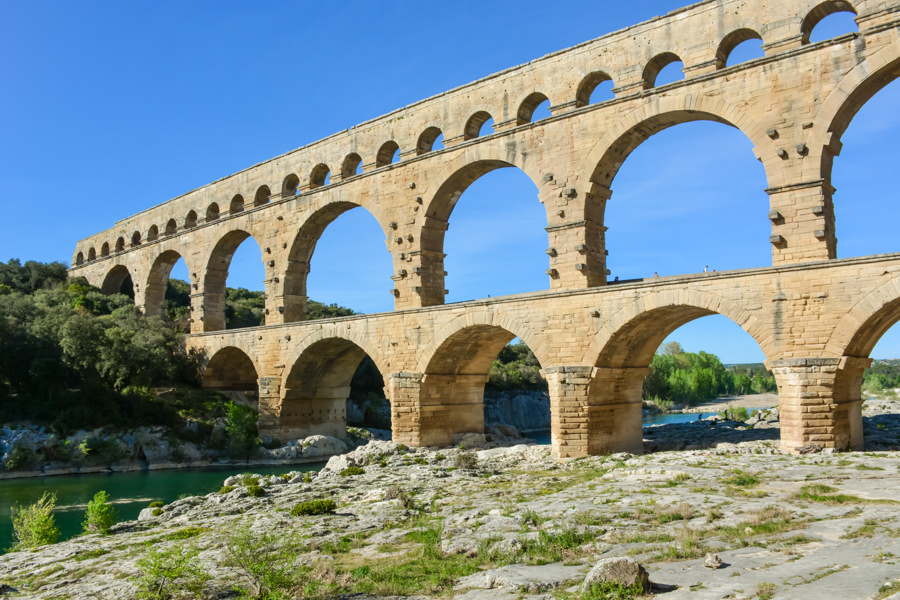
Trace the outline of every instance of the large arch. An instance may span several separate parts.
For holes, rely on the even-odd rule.
[[[642,388],[653,356],[667,336],[683,325],[701,317],[717,314],[725,316],[737,324],[753,338],[767,357],[773,356],[772,337],[758,326],[754,317],[742,308],[713,294],[675,290],[662,290],[651,295],[641,297],[610,316],[593,341],[586,356],[586,363],[595,366],[586,390],[587,454],[597,454],[613,449],[641,452],[643,447],[642,424]]]
[[[224,391],[258,392],[258,372],[257,367],[245,351],[233,346],[226,346],[216,351],[208,360],[204,366],[202,376],[203,388]]]
[[[108,295],[111,294],[122,293],[134,297],[133,280],[129,269],[123,265],[114,265],[107,273],[100,287],[101,292]]]
[[[539,176],[530,168],[539,166],[528,164],[527,170],[523,154],[511,154],[503,158],[478,158],[465,162],[449,164],[443,182],[431,198],[425,200],[425,219],[420,233],[421,261],[420,292],[422,306],[442,304],[445,298],[444,287],[445,283],[444,256],[445,239],[451,214],[460,198],[473,183],[484,175],[499,169],[514,167],[523,172],[535,186],[539,190],[536,180]]]
[[[456,442],[461,435],[484,433],[484,394],[492,363],[503,348],[518,335],[503,327],[492,323],[502,320],[487,314],[482,316],[481,323],[473,322],[470,314],[468,319],[457,321],[438,333],[440,342],[431,354],[423,353],[421,363],[423,376],[419,392],[420,444],[430,446],[446,446]],[[529,332],[522,335],[533,337]]]
[[[303,222],[292,242],[288,257],[288,262],[284,273],[283,294],[278,306],[283,307],[284,323],[306,320],[308,298],[307,291],[307,281],[310,271],[310,266],[317,244],[328,226],[344,213],[361,206],[349,201],[329,202],[317,210]],[[368,212],[378,223],[378,217],[366,208],[360,207]]]
[[[152,265],[144,288],[144,313],[148,316],[165,317],[165,303],[167,286],[172,269],[179,259],[183,258],[181,254],[174,250],[167,250],[158,255]]]
[[[217,331],[226,329],[225,308],[225,291],[228,274],[232,259],[239,246],[250,237],[259,249],[258,241],[248,232],[240,229],[235,229],[222,236],[212,250],[206,263],[206,267],[203,277],[203,292],[202,331]]]
[[[316,434],[345,438],[346,434],[346,403],[350,395],[351,382],[360,364],[367,355],[373,360],[381,373],[385,373],[377,354],[373,355],[363,349],[367,344],[360,340],[353,340],[335,334],[332,327],[302,341],[302,346],[294,359],[288,361],[290,368],[284,377],[282,388],[282,402],[278,412],[278,430],[276,436],[280,439],[297,439]]]

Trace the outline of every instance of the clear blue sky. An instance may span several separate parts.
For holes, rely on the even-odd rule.
[[[115,2],[8,0],[0,4],[0,174],[4,196],[0,233],[0,259],[70,260],[76,240],[112,226],[115,221],[248,166],[450,88],[678,8],[682,0],[607,2],[564,0],[552,4],[492,1],[307,3],[279,1]],[[771,265],[764,173],[742,133],[718,123],[691,123],[658,134],[633,153],[616,179],[607,215],[610,270],[621,278],[662,275]],[[546,289],[546,221],[533,184],[521,173],[509,168],[485,176],[464,194],[453,214],[446,241],[449,301]],[[896,251],[897,187],[883,174],[897,172],[895,141],[900,133],[900,86],[893,84],[878,94],[854,121],[844,138],[844,153],[834,164],[840,257]],[[308,289],[312,299],[343,304],[365,313],[391,309],[391,265],[381,230],[367,213],[358,208],[340,217],[325,233],[314,256]],[[689,350],[715,351],[727,363],[762,359],[756,342],[723,317],[707,317],[672,334]],[[248,239],[235,258],[229,285],[260,289],[263,269],[257,247]],[[900,337],[889,333],[872,355],[876,357],[900,357]],[[853,26],[837,16],[815,33],[824,38]],[[483,256],[491,256],[495,269],[478,269]],[[742,48],[752,57],[760,48]],[[178,266],[173,276],[187,277]]]

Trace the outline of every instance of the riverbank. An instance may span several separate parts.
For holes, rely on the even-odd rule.
[[[701,413],[716,413],[733,408],[768,408],[777,407],[779,402],[777,394],[771,393],[761,393],[763,394],[740,395],[724,398],[719,398],[698,404],[692,407],[683,409],[682,412]]]
[[[519,446],[478,451],[406,449],[391,442],[376,442],[334,459],[314,477],[260,478],[263,495],[254,498],[240,485],[227,493],[185,498],[115,527],[111,536],[91,535],[28,552],[0,556],[0,581],[11,598],[134,598],[137,580],[147,572],[138,562],[150,552],[171,557],[186,550],[209,577],[196,597],[230,597],[231,586],[245,582],[231,557],[237,545],[289,546],[296,571],[313,597],[362,592],[371,596],[449,596],[466,600],[540,598],[566,591],[573,593],[592,565],[601,558],[630,556],[648,568],[655,593],[667,599],[750,598],[765,592],[767,597],[870,598],[900,582],[900,530],[896,521],[900,488],[900,452],[792,456],[755,454],[760,442],[748,443],[749,454],[727,447],[698,451],[657,453],[644,456],[622,454],[560,462],[551,459],[547,447]],[[291,509],[302,502],[333,499],[337,509],[326,515],[292,516]],[[704,567],[704,559],[712,552],[721,562],[719,568]]]

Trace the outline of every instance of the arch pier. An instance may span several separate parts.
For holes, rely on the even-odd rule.
[[[483,385],[493,356],[509,339],[522,338],[537,355],[550,388],[554,452],[561,457],[640,448],[640,387],[653,353],[669,331],[693,319],[715,313],[727,316],[755,338],[778,382],[782,414],[782,446],[789,451],[812,442],[835,448],[862,447],[859,381],[876,340],[900,318],[900,256],[893,254],[840,259],[834,206],[853,191],[834,192],[831,170],[841,151],[841,137],[863,104],[900,75],[900,0],[706,0],[677,11],[481,79],[350,128],[151,207],[75,244],[71,272],[110,293],[129,293],[147,315],[160,315],[172,263],[183,257],[191,277],[190,345],[206,353],[208,385],[237,384],[222,377],[218,360],[236,361],[245,388],[255,379],[263,431],[279,436],[342,431],[343,403],[355,363],[367,355],[379,366],[391,404],[394,437],[411,445],[446,444],[462,434],[483,431]],[[606,233],[615,176],[632,151],[659,131],[701,119],[736,127],[749,141],[765,172],[768,204],[757,207],[772,265],[749,270],[608,282]],[[481,175],[504,166],[521,170],[535,185],[546,215],[546,291],[445,305],[444,239],[460,195]],[[394,312],[316,322],[306,322],[309,261],[326,226],[354,206],[369,212],[381,229],[393,264],[383,289],[394,298]],[[257,245],[264,269],[266,327],[224,332],[225,284],[234,251],[249,237]],[[812,43],[818,22],[840,12],[852,14],[857,30]],[[758,39],[763,56],[730,61],[737,45]],[[664,66],[680,61],[684,78],[668,83],[656,77]],[[593,90],[611,82],[613,97],[601,99]],[[535,118],[536,107],[549,102],[549,117]],[[486,260],[483,269],[502,268]]]

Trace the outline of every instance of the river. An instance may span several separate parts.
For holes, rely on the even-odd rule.
[[[61,539],[67,539],[78,534],[81,530],[87,504],[96,492],[103,490],[108,492],[117,510],[120,521],[136,519],[141,510],[153,501],[171,502],[185,496],[206,494],[220,489],[224,480],[231,475],[248,472],[264,475],[279,474],[294,470],[305,471],[321,469],[325,463],[307,463],[300,465],[254,466],[237,466],[196,469],[145,471],[100,475],[80,475],[17,479],[0,481],[0,553],[4,552],[13,542],[11,510],[14,505],[26,505],[36,502],[45,491],[55,492],[57,496],[56,520],[61,532]]]

